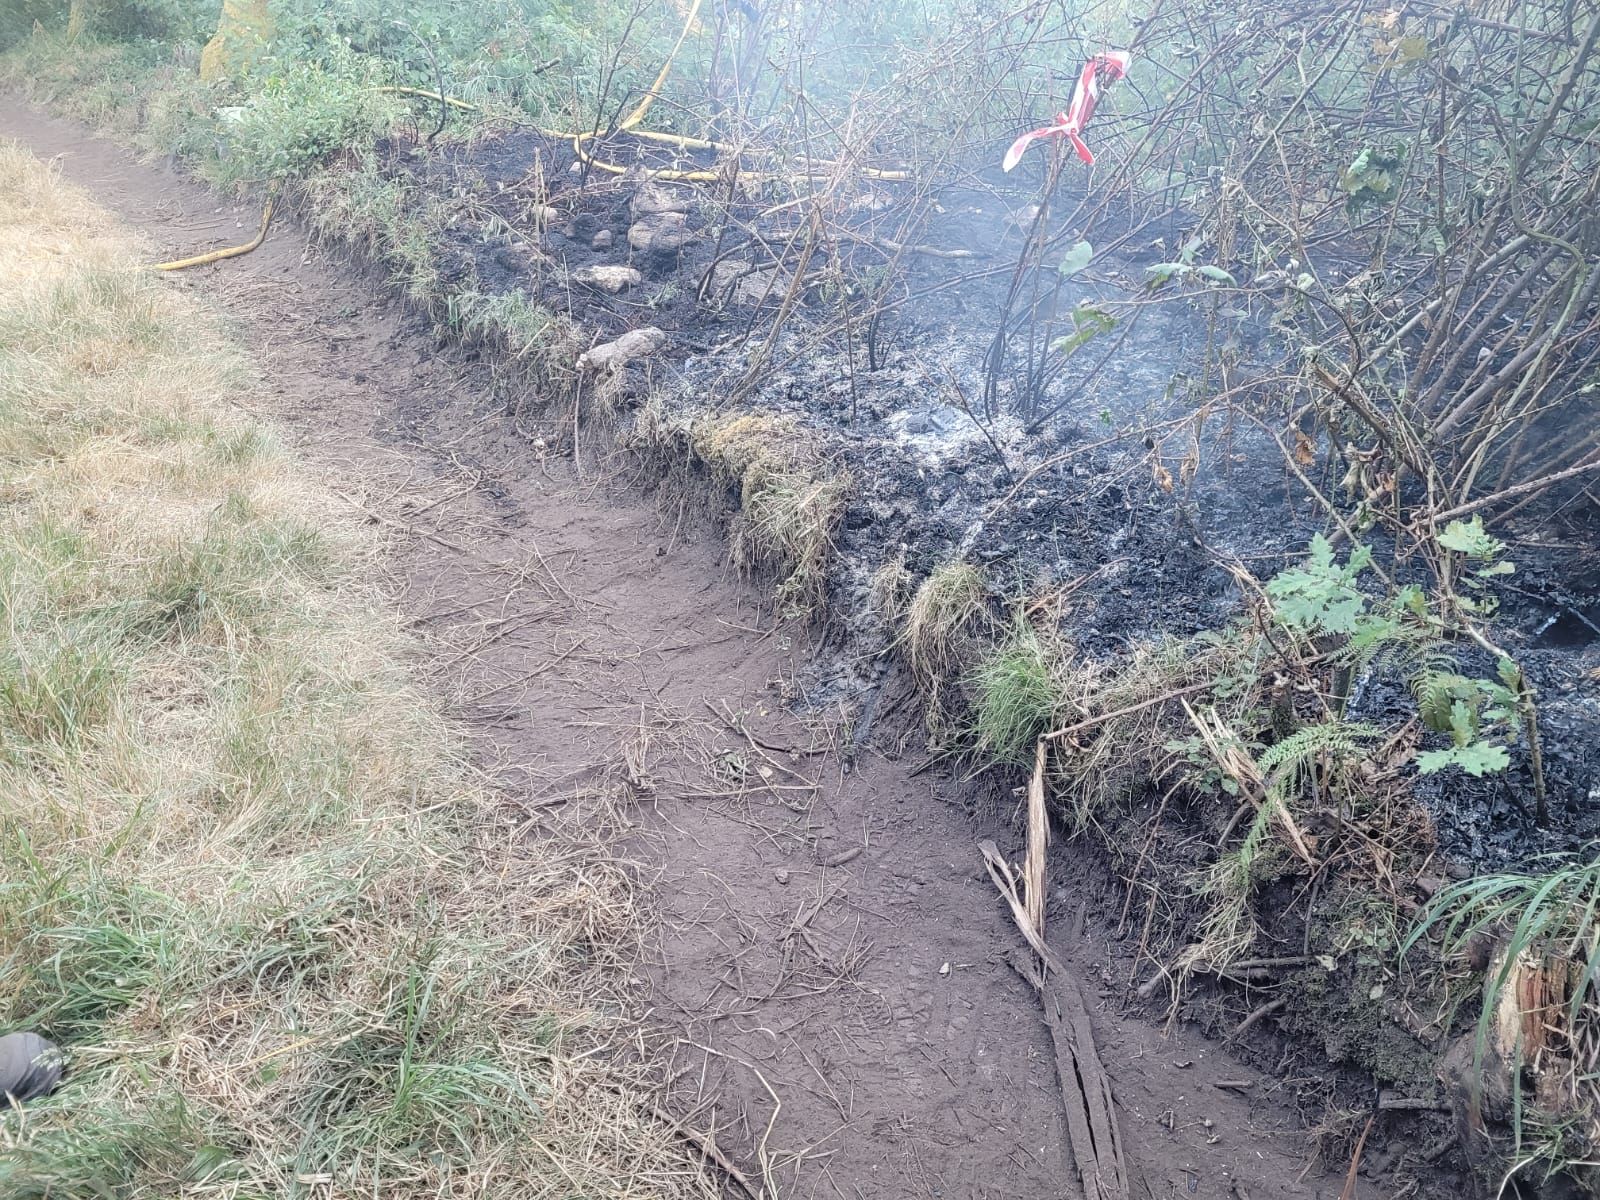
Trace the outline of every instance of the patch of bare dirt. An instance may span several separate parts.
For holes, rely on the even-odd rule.
[[[281,224],[256,254],[174,278],[230,313],[263,373],[277,426],[388,534],[400,606],[427,649],[420,663],[528,826],[615,811],[590,798],[627,796],[634,825],[617,832],[643,883],[645,947],[636,967],[645,1028],[664,1062],[660,1107],[727,1156],[729,1195],[877,1197],[1078,1197],[1051,1040],[1034,990],[1008,964],[1022,940],[986,874],[977,841],[988,836],[1016,855],[1018,797],[974,798],[974,789],[871,743],[845,766],[838,728],[792,715],[813,647],[803,631],[779,627],[727,565],[725,551],[694,500],[641,490],[638,465],[598,444],[585,449],[583,475],[537,448],[558,443],[553,426],[507,420],[484,368],[437,346],[383,293]],[[1121,1122],[1134,1196],[1253,1197],[1395,1195],[1391,1185],[1345,1184],[1345,1162],[1309,1168],[1294,1082],[1248,1068],[1186,1026],[1170,1032],[1122,1009],[1129,988],[1113,969],[1112,929],[1094,919],[1108,900],[1088,871],[1061,873],[1050,903],[1053,948],[1080,976]],[[0,134],[18,137],[173,255],[247,239],[259,215],[12,101],[0,107]]]

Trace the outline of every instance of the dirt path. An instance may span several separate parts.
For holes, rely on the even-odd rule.
[[[789,716],[802,635],[774,629],[692,508],[630,491],[626,459],[595,462],[584,477],[534,449],[537,421],[515,431],[486,394],[485,369],[439,349],[397,305],[282,223],[256,254],[174,279],[219,303],[259,362],[276,423],[387,529],[406,616],[429,644],[429,670],[489,768],[536,823],[557,808],[602,816],[627,799],[649,933],[640,966],[650,1029],[671,1061],[665,1106],[715,1137],[755,1187],[792,1197],[1073,1197],[1083,1194],[1070,1176],[1051,1047],[1034,994],[1005,961],[1020,942],[985,874],[975,840],[986,835],[1014,848],[1009,812],[966,814],[957,785],[871,751],[846,773],[819,728]],[[1201,1039],[1117,1015],[1122,992],[1101,984],[1105,952],[1091,937],[1056,948],[1083,971],[1132,1159],[1154,1197],[1335,1197],[1344,1181],[1303,1172],[1305,1145],[1295,1114],[1272,1099],[1280,1082],[1256,1075]],[[16,136],[149,236],[163,252],[184,253],[247,239],[258,217],[163,169],[141,165],[115,146],[0,98],[0,136]],[[1068,930],[1077,901],[1057,894],[1055,930]]]

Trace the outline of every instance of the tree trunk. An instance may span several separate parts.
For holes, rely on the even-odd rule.
[[[237,76],[262,50],[272,38],[275,25],[270,0],[223,0],[216,33],[203,49],[200,62],[201,80],[208,81]]]

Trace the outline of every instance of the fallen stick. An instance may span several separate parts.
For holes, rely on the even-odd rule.
[[[1022,951],[1012,951],[1007,962],[1038,991],[1054,1049],[1074,1168],[1087,1200],[1131,1200],[1119,1132],[1112,1109],[1109,1082],[1096,1056],[1081,995],[1074,981],[1052,969],[1041,972],[1033,959]]]
[[[731,730],[743,736],[754,752],[775,769],[782,771],[812,789],[819,787],[818,783],[769,754],[761,741],[754,736],[739,716],[722,711],[711,703],[710,699],[702,698],[709,711]]]
[[[1034,986],[1040,997],[1054,1048],[1073,1166],[1087,1200],[1131,1200],[1132,1195],[1109,1079],[1098,1055],[1088,1011],[1076,978],[1047,945],[1029,920],[1027,909],[1018,891],[1018,879],[991,840],[979,842],[987,870],[1009,906],[1016,925],[1042,964],[1042,969],[1023,953],[1010,955],[1010,965]]]
[[[681,1138],[699,1150],[704,1158],[712,1162],[752,1200],[762,1200],[761,1193],[748,1178],[717,1146],[712,1133],[701,1133],[687,1125],[684,1120],[673,1115],[657,1102],[640,1099],[639,1105],[658,1121],[667,1127],[672,1134]],[[633,1099],[632,1095],[613,1081],[603,1081],[598,1085],[625,1099]]]
[[[1048,825],[1044,789],[1044,777],[1047,764],[1048,742],[1041,737],[1037,742],[1034,767],[1027,793],[1028,803],[1026,853],[1023,872],[1025,885],[1024,898],[1030,924],[1044,941],[1045,918],[1044,875],[1046,850],[1048,843]]]
[[[1167,692],[1148,700],[1106,713],[1082,720],[1074,724],[1048,732],[1042,736],[1048,740],[1059,740],[1073,734],[1110,720],[1138,712],[1209,689],[1214,686],[1212,680]]]
[[[1233,1042],[1256,1024],[1268,1016],[1284,1009],[1288,1003],[1288,997],[1279,997],[1261,1005],[1245,1017],[1226,1038],[1224,1042]]]
[[[845,865],[857,858],[862,852],[862,847],[856,846],[823,859],[817,860],[817,865],[830,868]]]
[[[1574,466],[1497,492],[1470,502],[1461,504],[1437,514],[1426,514],[1425,519],[1435,524],[1465,515],[1481,508],[1552,486],[1557,483],[1589,471],[1600,470],[1600,458],[1595,458]],[[1406,530],[1416,535],[1421,524],[1420,520]]]
[[[1385,1096],[1380,1099],[1378,1106],[1379,1111],[1449,1111],[1448,1105],[1427,1097]]]
[[[761,1192],[737,1166],[718,1148],[710,1134],[702,1134],[679,1121],[657,1104],[652,1103],[648,1106],[650,1113],[670,1128],[673,1134],[688,1142],[700,1151],[703,1157],[713,1163],[752,1200],[761,1200]]]
[[[1377,1116],[1375,1111],[1369,1117],[1355,1145],[1343,1187],[1339,1194],[1339,1200],[1356,1200],[1358,1185],[1357,1177],[1366,1143]]]

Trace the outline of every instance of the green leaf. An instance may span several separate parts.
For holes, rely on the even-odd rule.
[[[1429,43],[1425,37],[1413,35],[1399,38],[1394,44],[1393,54],[1396,64],[1407,65],[1426,59],[1429,55]]]
[[[1480,515],[1474,515],[1470,522],[1455,520],[1450,522],[1438,537],[1439,544],[1446,549],[1465,554],[1472,558],[1494,559],[1505,550],[1505,544],[1487,533]]]
[[[1451,735],[1457,747],[1465,747],[1474,741],[1478,732],[1479,716],[1476,706],[1470,704],[1464,699],[1459,698],[1452,701],[1449,717],[1449,726]]]
[[[1319,532],[1313,536],[1309,546],[1309,564],[1313,567],[1323,570],[1331,568],[1333,564],[1333,551],[1331,545],[1325,536]]]
[[[1398,589],[1394,600],[1396,608],[1405,610],[1419,617],[1425,617],[1427,613],[1427,596],[1420,586],[1413,584],[1407,584]]]
[[[1090,264],[1093,254],[1092,244],[1086,240],[1075,243],[1067,252],[1058,268],[1061,275],[1068,278],[1080,272]]]
[[[1190,269],[1186,264],[1179,262],[1168,262],[1152,265],[1146,269],[1151,287],[1159,287],[1176,277],[1180,277],[1188,273]]]
[[[1231,273],[1217,266],[1206,264],[1196,268],[1197,273],[1205,279],[1211,282],[1233,286],[1237,286],[1237,280]]]
[[[1277,618],[1289,626],[1317,634],[1356,634],[1367,605],[1367,598],[1355,585],[1359,572],[1370,563],[1371,549],[1361,545],[1353,551],[1347,564],[1342,567],[1335,564],[1333,550],[1326,538],[1319,534],[1310,543],[1307,561],[1303,567],[1287,569],[1268,581],[1266,591],[1274,601]]]
[[[1350,638],[1348,649],[1359,655],[1375,647],[1381,646],[1398,637],[1402,632],[1402,625],[1391,616],[1377,615],[1364,615],[1358,618]]]
[[[1339,185],[1347,194],[1347,210],[1353,213],[1366,204],[1387,202],[1393,199],[1397,191],[1396,175],[1402,164],[1401,151],[1397,149],[1393,154],[1386,155],[1370,147],[1365,147],[1340,174]]]
[[[1115,329],[1119,322],[1114,316],[1090,304],[1084,303],[1074,308],[1071,313],[1074,325],[1074,332],[1056,340],[1052,348],[1065,356],[1071,355],[1098,336]]]
[[[1505,770],[1510,764],[1509,754],[1503,747],[1479,742],[1468,746],[1421,752],[1416,759],[1419,773],[1431,774],[1450,767],[1457,767],[1476,778]]]
[[[1522,677],[1520,669],[1514,661],[1508,657],[1502,656],[1497,660],[1496,667],[1497,676],[1507,689],[1515,692],[1520,690]]]

